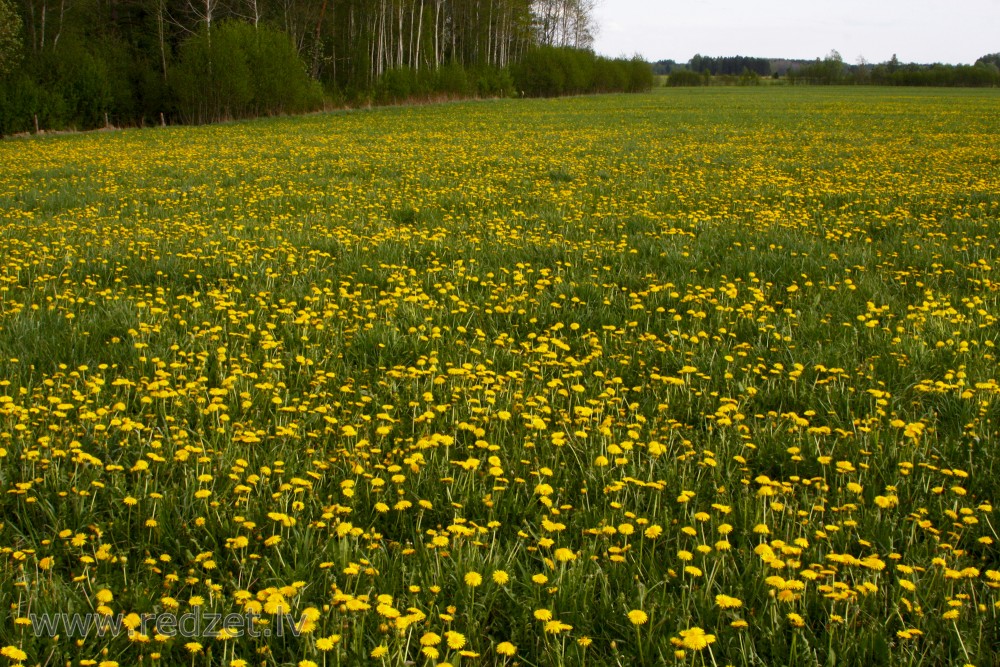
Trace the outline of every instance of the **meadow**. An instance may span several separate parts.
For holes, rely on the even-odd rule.
[[[203,127],[107,132],[0,141],[0,607],[0,653],[8,664],[53,665],[631,665],[906,666],[995,665],[1000,647],[1000,536],[993,521],[1000,482],[1000,275],[1000,92],[766,87],[759,89],[659,90],[647,95],[475,102],[350,112]],[[148,613],[257,615],[265,631],[290,613],[295,633],[185,637],[140,622]],[[125,623],[121,632],[44,636],[36,620],[45,613],[93,614]]]

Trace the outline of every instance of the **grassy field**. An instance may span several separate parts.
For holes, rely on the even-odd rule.
[[[9,663],[53,665],[768,665],[994,665],[1000,646],[1000,544],[993,505],[1000,486],[1000,275],[1000,92],[766,88],[656,91],[652,95],[446,104],[195,128],[154,129],[0,142],[0,601],[0,651]],[[257,636],[181,636],[145,620],[143,614],[260,614]],[[59,613],[93,614],[124,623],[123,631],[47,637],[39,617]],[[275,636],[283,612],[297,620],[296,632]]]

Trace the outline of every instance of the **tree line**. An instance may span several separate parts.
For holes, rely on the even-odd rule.
[[[895,55],[889,61],[878,64],[869,63],[860,57],[855,64],[847,64],[836,50],[824,57],[810,61],[743,57],[710,57],[697,54],[685,64],[664,60],[653,63],[654,74],[667,76],[666,84],[672,86],[728,85],[755,85],[764,77],[779,78],[783,76],[789,83],[822,85],[847,84],[888,85],[892,86],[991,87],[1000,86],[1000,53],[990,54],[979,58],[974,65],[961,65],[901,63]]]
[[[694,74],[710,76],[733,76],[738,77],[749,72],[761,77],[770,76],[774,70],[772,60],[767,58],[740,56],[713,57],[696,54],[686,63],[678,63],[673,60],[661,60],[651,64],[656,75],[669,75],[676,72],[689,72]]]
[[[991,54],[981,57],[972,65],[901,63],[894,54],[890,61],[873,65],[861,59],[854,66],[845,63],[839,53],[833,51],[824,58],[789,71],[787,75],[790,82],[824,85],[845,84],[860,84],[898,86],[970,87],[1000,87],[1000,54]]]
[[[203,122],[260,115],[308,111],[331,105],[397,101],[415,97],[485,95],[539,95],[639,89],[653,85],[650,67],[633,60],[600,58],[592,53],[595,0],[0,0],[0,134],[47,128],[153,124],[164,122]]]

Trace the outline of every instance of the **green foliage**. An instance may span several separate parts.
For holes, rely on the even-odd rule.
[[[662,60],[652,63],[652,68],[655,75],[662,76],[666,76],[679,67],[683,67],[683,66],[674,61],[675,60]]]
[[[57,127],[63,125],[67,116],[65,99],[60,95],[45,88],[25,73],[18,73],[0,82],[0,135],[28,132],[34,130],[34,119],[37,115],[41,127]]]
[[[748,70],[762,76],[769,76],[771,72],[771,64],[768,59],[742,56],[724,57],[714,57],[697,54],[688,62],[688,69],[700,73],[707,73],[714,76],[719,75],[727,75],[740,76],[744,72]]]
[[[188,122],[200,123],[240,116],[248,106],[252,98],[250,71],[246,56],[234,31],[223,26],[212,33],[207,31],[193,37],[183,44],[180,51],[180,62],[171,75],[171,84],[181,117]]]
[[[635,93],[647,91],[652,89],[656,80],[653,70],[649,63],[640,57],[637,55],[625,63],[624,67],[628,73],[628,83],[625,92]],[[622,61],[612,61],[616,63]]]
[[[1000,70],[997,66],[1000,54],[987,55],[979,59],[974,66],[964,65],[901,63],[895,55],[889,61],[873,66],[863,62],[855,66],[847,67],[835,51],[826,58],[788,71],[788,80],[794,84],[817,84],[824,85],[846,83],[898,86],[945,87],[994,87],[1000,85]]]
[[[420,89],[417,72],[408,67],[389,69],[380,79],[376,87],[376,99],[382,103],[396,103],[415,96]]]
[[[637,92],[648,90],[653,86],[654,78],[651,66],[640,58],[612,60],[597,56],[593,52],[565,47],[546,47],[531,49],[512,69],[513,81],[518,91],[529,97],[548,97],[599,92]]]
[[[376,83],[374,99],[380,103],[397,103],[409,100],[422,100],[440,96],[455,98],[466,97],[472,95],[482,97],[502,97],[512,95],[513,83],[508,70],[494,67],[484,67],[468,71],[458,63],[452,62],[444,65],[436,71],[428,70],[415,70],[409,67],[393,68],[384,73]]]
[[[989,54],[982,57],[977,60],[975,64],[978,66],[984,65],[987,66],[992,64],[995,67],[1000,68],[1000,52],[997,53]]]
[[[13,70],[20,60],[22,48],[21,35],[21,21],[20,17],[8,0],[0,0],[0,78],[4,77]]]
[[[67,35],[59,44],[59,49],[38,54],[19,72],[0,82],[0,134],[33,130],[36,115],[41,129],[64,128],[89,129],[103,126],[117,117],[133,118],[135,101],[131,93],[129,55],[123,46],[109,40],[88,43],[72,35]]]
[[[322,106],[323,96],[319,84],[309,78],[304,65],[287,34],[278,30],[262,26],[255,29],[246,24],[236,23],[236,30],[243,38],[242,44],[252,76],[252,115],[268,115],[278,113],[293,113],[314,110]]]
[[[314,110],[322,105],[322,92],[317,83],[309,79],[305,67],[285,33],[263,26],[255,27],[241,22],[225,22],[212,31],[203,31],[186,41],[180,48],[180,61],[171,74],[171,89],[176,99],[178,112],[184,121],[199,123],[236,118]]]
[[[560,50],[552,47],[543,47],[529,51],[521,61],[513,69],[513,76],[516,88],[524,95],[541,97],[548,96],[557,96],[563,94],[566,86],[566,73],[561,61]]]
[[[893,68],[885,64],[874,67],[871,73],[871,83],[882,85],[952,87],[991,87],[1000,85],[1000,70],[990,62],[980,59],[975,66],[963,65],[956,66],[937,64],[928,67],[914,64],[898,65]]]
[[[666,85],[670,87],[680,87],[701,86],[706,84],[707,78],[696,72],[691,70],[673,70],[667,78]]]
[[[83,128],[97,127],[103,123],[104,114],[109,112],[112,106],[114,86],[111,81],[111,72],[104,60],[92,54],[79,42],[72,42],[57,54],[49,54],[46,59],[50,65],[44,69],[51,77],[50,81],[52,87],[63,95],[66,100],[70,119]]]
[[[508,97],[512,95],[514,90],[514,84],[509,68],[486,67],[478,69],[473,72],[473,77],[475,81],[475,93],[481,97]]]
[[[835,51],[822,60],[817,58],[815,62],[795,70],[790,70],[788,74],[789,80],[794,83],[806,83],[824,85],[838,84],[844,82],[847,70],[839,53]]]
[[[746,68],[741,75],[739,80],[739,84],[745,86],[753,86],[760,85],[761,79],[760,75],[756,72]]]
[[[437,73],[435,85],[435,90],[439,92],[459,96],[463,96],[469,94],[469,83],[466,71],[460,64],[453,62],[441,67]]]
[[[629,80],[628,73],[614,61],[601,58],[595,63],[594,70],[594,86],[597,91],[602,92],[618,91],[627,89],[629,85]]]

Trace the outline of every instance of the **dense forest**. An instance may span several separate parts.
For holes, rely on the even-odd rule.
[[[392,102],[416,98],[511,95],[547,95],[647,89],[653,82],[650,66],[638,59],[609,60],[592,54],[594,0],[0,0],[0,134],[49,128],[211,121],[268,114],[300,112],[348,103]]]

